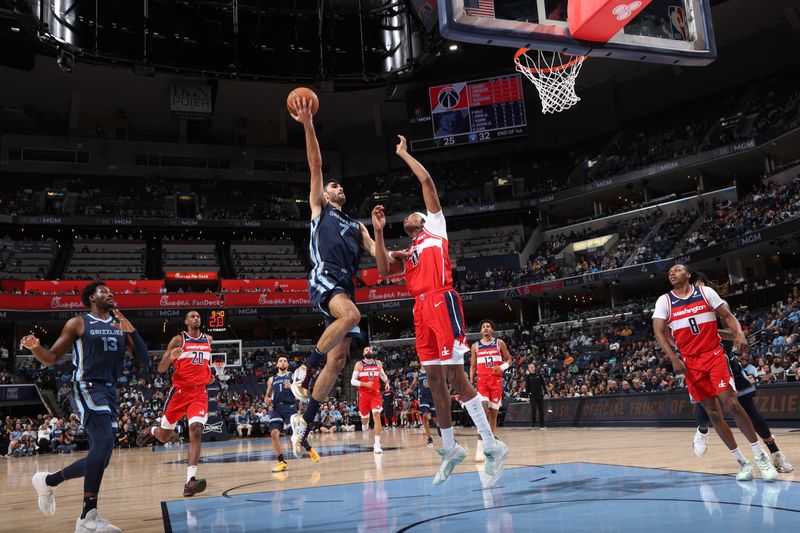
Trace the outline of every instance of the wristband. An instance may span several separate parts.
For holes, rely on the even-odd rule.
[[[508,362],[504,362],[500,367],[503,371],[507,370],[509,368],[509,364]]]

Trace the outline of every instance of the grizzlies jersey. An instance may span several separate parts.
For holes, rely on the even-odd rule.
[[[324,207],[319,215],[311,221],[311,238],[309,247],[310,255],[314,267],[310,275],[310,285],[324,284],[324,280],[319,280],[325,270],[335,273],[336,277],[343,275],[351,278],[355,276],[358,271],[362,252],[362,237],[359,222],[351,218],[328,203]]]
[[[115,384],[121,373],[126,347],[126,334],[112,325],[113,317],[102,320],[87,313],[82,316],[84,323],[84,334],[74,341],[72,361],[76,368],[73,373],[73,382],[94,382],[106,384]]]
[[[421,404],[427,402],[423,402],[423,398],[428,399],[432,401],[432,393],[428,385],[428,378],[427,373],[423,371],[419,371],[417,375],[418,385],[418,398]]]
[[[292,375],[288,372],[284,375],[277,374],[273,377],[272,384],[272,398],[273,404],[294,404],[295,398],[291,391]]]

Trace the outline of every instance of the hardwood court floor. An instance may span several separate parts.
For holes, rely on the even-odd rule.
[[[709,439],[709,452],[700,460],[691,451],[694,429],[550,429],[546,431],[502,427],[498,434],[511,448],[505,476],[494,491],[481,491],[473,458],[476,440],[473,430],[457,429],[457,438],[468,450],[467,458],[444,485],[433,488],[430,482],[440,460],[434,450],[427,448],[421,430],[384,430],[382,457],[372,454],[372,438],[358,433],[313,436],[311,442],[322,453],[321,463],[290,459],[288,472],[276,476],[269,472],[275,461],[268,439],[246,439],[204,444],[199,476],[209,480],[206,492],[194,498],[181,498],[185,477],[185,450],[181,447],[150,449],[116,450],[104,478],[98,507],[104,517],[126,531],[268,531],[272,530],[379,531],[521,531],[542,530],[545,523],[550,531],[582,529],[575,520],[591,520],[621,513],[629,517],[625,522],[605,522],[602,531],[640,531],[643,523],[659,522],[651,513],[670,513],[674,527],[676,517],[685,519],[684,532],[712,517],[741,525],[753,520],[749,530],[789,530],[800,518],[800,473],[780,474],[779,483],[767,485],[758,478],[748,484],[739,484],[730,476],[735,473],[735,461],[715,435]],[[0,459],[3,481],[0,487],[0,530],[70,532],[81,507],[82,480],[70,480],[56,489],[57,513],[49,519],[40,514],[29,478],[39,470],[54,471],[83,456],[79,454]],[[786,455],[800,468],[800,433],[778,428],[774,435]],[[578,510],[558,507],[566,501],[604,502],[599,510],[586,503]],[[494,508],[499,519],[474,520],[476,512]],[[747,457],[752,455],[741,434],[736,435]],[[637,509],[650,515],[632,521]],[[612,513],[610,501],[624,507]],[[425,515],[426,509],[436,509],[437,517]]]

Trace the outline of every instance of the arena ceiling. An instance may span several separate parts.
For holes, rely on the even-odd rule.
[[[167,72],[228,79],[298,81],[312,81],[337,90],[383,84],[397,80],[460,77],[465,72],[510,69],[509,49],[461,44],[452,52],[435,27],[427,28],[411,8],[411,0],[138,0],[0,0],[0,64],[24,70],[32,69],[37,55],[56,57],[62,70],[69,71],[82,62],[125,66],[144,76]],[[787,22],[796,33],[800,18],[794,0],[760,0],[756,6],[748,0],[712,0],[715,30],[721,46]],[[606,60],[585,66],[584,84],[596,78],[631,77],[660,67]]]

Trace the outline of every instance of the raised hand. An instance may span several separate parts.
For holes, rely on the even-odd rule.
[[[126,333],[132,333],[137,330],[131,323],[118,309],[114,308],[112,311],[114,316],[120,324],[112,324],[112,326]]]
[[[40,347],[40,340],[36,336],[32,335],[25,335],[20,341],[20,349],[25,349],[32,350],[35,348]]]
[[[402,153],[406,153],[407,151],[407,142],[405,137],[401,135],[398,135],[399,141],[396,147],[396,154],[400,155]]]
[[[173,362],[179,358],[183,351],[181,347],[175,347],[170,351],[169,360],[171,362]]]
[[[312,107],[312,103],[311,99],[305,98],[296,98],[292,101],[292,105],[294,113],[290,113],[290,116],[296,121],[304,125],[310,124],[313,120]]]
[[[384,205],[376,205],[373,209],[371,214],[373,227],[375,231],[381,231],[385,228],[386,222],[386,218],[384,209]]]

